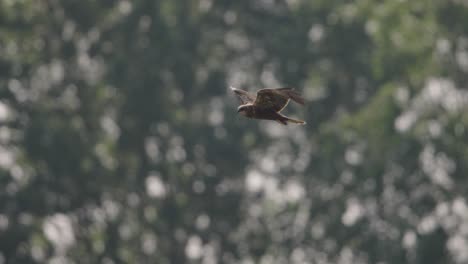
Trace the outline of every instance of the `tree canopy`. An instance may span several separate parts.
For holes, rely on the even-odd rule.
[[[468,255],[468,6],[465,1],[289,0],[103,0],[49,0],[0,0],[0,263],[432,263],[468,263]],[[306,108],[288,106],[288,115],[305,117],[307,126],[282,126],[274,122],[249,120],[236,115],[237,101],[228,89],[230,85],[252,91],[266,87],[294,86],[308,100]]]

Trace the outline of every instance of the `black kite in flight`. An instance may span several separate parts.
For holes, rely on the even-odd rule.
[[[237,108],[239,113],[249,118],[270,120],[274,120],[286,126],[288,122],[299,124],[305,124],[305,121],[290,118],[281,114],[280,111],[284,109],[291,99],[299,104],[304,105],[304,100],[299,93],[292,88],[262,89],[258,91],[256,96],[251,94],[246,91],[232,87],[231,88],[241,101],[241,105]]]

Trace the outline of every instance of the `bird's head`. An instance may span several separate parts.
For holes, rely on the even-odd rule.
[[[237,112],[241,114],[241,115],[248,116],[250,115],[252,106],[251,104],[247,104],[243,105],[240,105],[238,108]]]

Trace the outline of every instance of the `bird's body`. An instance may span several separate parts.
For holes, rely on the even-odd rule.
[[[304,104],[304,99],[292,88],[262,89],[258,91],[256,96],[253,95],[243,90],[230,87],[239,98],[242,104],[238,108],[238,112],[246,117],[256,119],[273,120],[287,126],[288,123],[305,124],[304,121],[290,118],[281,114],[280,111],[284,109],[291,99],[296,102],[302,105]]]

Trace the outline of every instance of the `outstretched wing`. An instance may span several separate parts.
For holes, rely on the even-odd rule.
[[[266,109],[270,109],[276,112],[280,111],[288,104],[291,99],[300,104],[304,105],[304,99],[292,88],[280,88],[276,89],[262,89],[257,92],[257,96],[254,105],[260,108]]]
[[[232,87],[231,88],[235,94],[236,94],[239,99],[242,105],[243,104],[252,103],[254,102],[256,98],[255,96],[251,94],[246,91]]]

